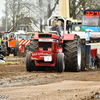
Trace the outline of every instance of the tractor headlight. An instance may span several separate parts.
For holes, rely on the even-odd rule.
[[[48,51],[51,51],[51,48],[48,48]]]
[[[39,48],[39,50],[43,50],[43,48]]]

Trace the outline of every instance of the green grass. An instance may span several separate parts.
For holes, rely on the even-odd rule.
[[[12,65],[19,64],[19,62],[7,62],[3,63],[0,63],[0,65]]]

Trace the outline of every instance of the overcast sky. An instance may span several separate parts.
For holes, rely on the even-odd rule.
[[[2,16],[4,16],[4,14],[2,12],[2,10],[5,10],[5,5],[4,7],[5,1],[6,0],[0,0],[0,20]],[[1,20],[0,22],[1,24]]]

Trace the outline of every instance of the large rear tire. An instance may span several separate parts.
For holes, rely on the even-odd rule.
[[[38,52],[38,41],[33,39],[30,39],[29,51],[34,52]]]
[[[64,71],[65,69],[65,63],[64,54],[62,53],[58,53],[57,58],[57,72],[61,72],[60,73]]]
[[[29,51],[26,56],[26,70],[30,72],[34,70],[34,66],[35,66],[33,61],[32,61],[30,57],[31,57],[31,53]]]
[[[4,51],[2,55],[5,57],[7,56],[7,49],[6,45],[3,45],[3,49]]]
[[[17,41],[15,47],[14,57],[15,56],[17,56],[17,52],[19,52],[19,41]]]
[[[97,65],[97,68],[100,68],[100,54],[97,55],[97,61],[96,59],[95,65]]]
[[[2,50],[1,54],[5,57],[7,54],[7,44],[6,46],[7,42],[8,41],[2,40],[1,42],[0,49]]]
[[[66,62],[65,60],[66,65],[65,70],[68,71],[72,71],[79,72],[81,69],[81,41],[79,36],[75,35],[74,40],[72,41],[68,41],[64,42],[64,53],[66,57]]]

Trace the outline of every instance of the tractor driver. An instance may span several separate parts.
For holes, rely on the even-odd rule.
[[[10,41],[14,39],[12,37],[11,35]]]
[[[56,19],[53,20],[53,25],[51,29],[53,31],[57,31],[59,35],[60,37],[61,35],[61,29],[59,25],[58,24],[58,20]]]

